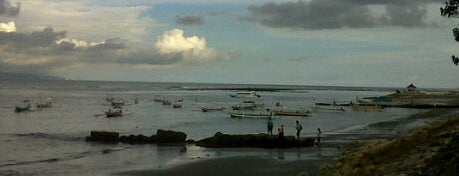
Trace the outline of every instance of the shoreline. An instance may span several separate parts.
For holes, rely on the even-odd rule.
[[[354,150],[367,143],[374,140],[381,141],[394,139],[409,136],[413,130],[425,126],[429,123],[440,120],[457,112],[451,109],[433,109],[426,112],[425,111],[407,116],[407,117],[391,121],[387,121],[374,123],[367,126],[368,129],[358,129],[361,135],[345,134],[335,134],[329,135],[323,140],[325,141],[319,150],[328,151],[332,150],[335,154],[319,156],[312,158],[293,160],[285,160],[255,156],[240,156],[205,158],[184,163],[179,165],[156,169],[150,169],[126,171],[114,173],[111,175],[124,176],[137,176],[160,175],[168,176],[189,175],[200,175],[204,176],[211,175],[221,175],[223,176],[230,175],[296,175],[306,174],[308,175],[319,175],[321,168],[327,165],[336,163],[334,158],[342,156],[345,151]],[[385,132],[380,135],[376,134],[366,134],[364,133],[373,131]],[[318,147],[309,147],[313,149]]]

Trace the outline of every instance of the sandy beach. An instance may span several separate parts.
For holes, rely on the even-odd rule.
[[[249,176],[260,175],[266,176],[275,175],[295,176],[307,173],[307,175],[318,175],[323,164],[334,164],[334,158],[340,156],[340,154],[350,148],[362,145],[365,141],[381,139],[391,139],[406,136],[414,129],[434,121],[438,121],[454,113],[455,109],[433,109],[421,112],[399,120],[375,123],[367,126],[365,130],[359,128],[353,136],[346,134],[339,134],[329,135],[325,137],[321,150],[326,150],[328,149],[337,150],[336,156],[327,155],[309,159],[295,160],[282,160],[275,158],[265,158],[254,156],[224,157],[201,159],[185,164],[167,168],[162,168],[146,170],[138,170],[116,173],[113,175],[138,176],[148,176],[152,175],[171,176],[194,175],[208,176],[213,175],[229,176],[236,175],[245,175]]]
[[[252,156],[246,157],[237,157],[221,158],[207,159],[167,169],[144,170],[136,171],[131,171],[114,174],[117,175],[142,176],[178,176],[189,175],[212,176],[216,175],[223,176],[252,176],[256,175],[271,176],[277,176],[281,175],[288,176],[295,176],[305,171],[311,175],[315,175],[319,170],[321,164],[323,163],[332,161],[332,157],[327,157],[317,160],[307,160],[285,161],[274,159],[268,159]]]

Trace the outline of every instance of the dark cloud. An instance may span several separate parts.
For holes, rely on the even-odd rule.
[[[8,16],[17,16],[19,14],[20,8],[20,3],[14,5],[8,0],[0,0],[0,17],[1,15]]]
[[[179,16],[175,16],[175,21],[177,24],[186,25],[203,25],[205,23],[203,18],[198,16],[185,16],[183,17]]]
[[[54,32],[53,28],[46,28],[42,31],[35,31],[30,34],[21,33],[13,32],[0,32],[0,45],[7,45],[14,48],[19,49],[25,49],[33,47],[45,47],[53,45],[55,45],[55,41],[59,39],[64,38],[66,35],[66,31]]]
[[[420,0],[368,0],[313,0],[309,2],[302,1],[279,3],[268,3],[258,6],[253,5],[248,7],[250,14],[249,16],[242,18],[242,20],[252,22],[266,26],[276,28],[292,28],[313,30],[324,29],[355,28],[366,28],[384,26],[400,26],[405,27],[428,26],[424,20],[426,13],[425,3],[430,2],[436,2],[438,1]],[[380,5],[385,6],[385,13],[381,16],[375,16],[371,11],[369,5]]]
[[[111,38],[97,44],[93,42],[89,42],[67,39],[65,31],[56,31],[52,28],[46,28],[41,31],[36,31],[29,34],[17,32],[0,32],[0,70],[16,72],[22,72],[46,74],[52,74],[53,70],[62,69],[74,65],[83,64],[96,64],[100,65],[107,64],[132,65],[153,66],[158,65],[169,65],[181,63],[187,64],[191,60],[205,58],[210,50],[206,47],[202,48],[202,44],[189,49],[189,45],[181,46],[188,49],[175,50],[178,45],[170,49],[169,44],[167,40],[162,43],[153,45],[147,43],[131,42],[117,38]],[[177,33],[178,30],[174,30],[165,33],[163,37],[172,41],[176,40],[184,42],[191,42],[181,33]],[[195,36],[192,41],[195,42]]]

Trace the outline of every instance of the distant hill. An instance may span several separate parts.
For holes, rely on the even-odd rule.
[[[0,70],[0,80],[64,80],[64,78],[60,77],[45,75],[31,74],[25,73],[7,72],[1,72]]]

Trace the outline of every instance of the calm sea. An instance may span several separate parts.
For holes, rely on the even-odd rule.
[[[9,173],[20,175],[109,175],[122,171],[163,168],[207,158],[252,155],[290,160],[309,158],[319,155],[332,155],[334,150],[322,149],[319,154],[316,149],[307,148],[290,150],[272,149],[207,149],[187,144],[187,152],[181,152],[182,146],[168,146],[90,143],[83,140],[93,130],[119,131],[122,135],[134,134],[153,135],[159,129],[181,131],[187,134],[187,139],[199,140],[213,135],[217,132],[236,134],[255,133],[264,133],[266,129],[266,119],[243,119],[231,118],[227,112],[201,112],[200,107],[224,107],[229,110],[234,105],[242,103],[243,99],[229,97],[240,88],[252,88],[266,90],[276,89],[278,91],[257,91],[261,98],[253,99],[264,104],[266,109],[276,109],[275,102],[280,102],[281,107],[298,110],[302,109],[311,110],[316,102],[330,103],[334,101],[341,103],[353,102],[358,97],[378,96],[391,93],[392,89],[382,88],[369,88],[302,86],[253,85],[173,83],[106,82],[78,81],[15,81],[1,80],[0,85],[0,173]],[[386,109],[382,112],[356,112],[346,108],[346,112],[341,113],[327,112],[313,112],[310,117],[282,117],[274,119],[275,128],[283,124],[286,128],[286,135],[294,135],[295,120],[299,120],[303,127],[302,136],[314,136],[316,129],[321,128],[325,136],[329,134],[344,133],[377,122],[394,120],[421,111],[406,109]],[[51,97],[54,107],[30,112],[14,113],[14,106],[25,99],[37,102]],[[107,118],[103,116],[96,116],[109,108],[107,97],[123,98],[128,103],[124,107],[125,116],[116,118]],[[182,100],[183,107],[175,109],[154,101],[155,96],[173,101]]]

